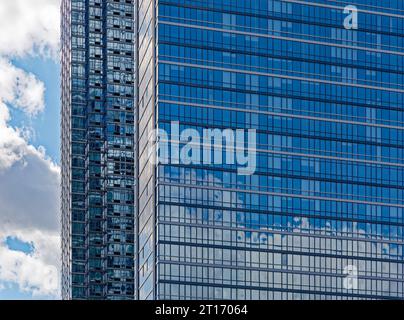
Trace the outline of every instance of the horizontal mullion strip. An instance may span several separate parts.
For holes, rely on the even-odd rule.
[[[331,76],[320,74],[289,70],[270,68],[254,67],[246,65],[229,63],[219,62],[208,60],[188,58],[177,56],[173,56],[161,55],[161,59],[169,59],[169,61],[176,62],[181,60],[184,61],[191,61],[191,63],[200,63],[207,66],[223,65],[225,64],[236,68],[240,67],[241,69],[236,70],[242,70],[256,72],[269,72],[267,71],[277,72],[294,73],[303,76],[319,77],[317,80],[331,81],[336,82],[335,80],[332,80],[332,78],[338,78],[338,76]],[[363,79],[348,78],[346,79],[347,83],[362,85],[369,85],[365,83],[377,85],[390,85],[398,88],[402,87],[404,90],[404,85],[396,83],[383,82]],[[250,69],[261,69],[264,71],[255,71]],[[282,76],[282,73],[276,73],[277,75]],[[329,78],[327,79],[321,79],[320,77]],[[352,82],[356,81],[357,83]]]
[[[308,63],[315,64],[338,67],[351,68],[355,68],[359,70],[372,71],[376,71],[382,73],[397,74],[402,75],[404,74],[404,70],[390,69],[382,68],[381,66],[373,67],[363,64],[354,64],[351,62],[341,62],[322,60],[316,60],[312,58],[300,58],[296,56],[288,56],[287,54],[283,55],[278,53],[274,54],[273,52],[256,52],[249,50],[244,50],[228,48],[224,48],[212,45],[196,44],[191,44],[183,42],[177,42],[170,40],[163,40],[159,39],[159,45],[174,46],[185,48],[200,49],[207,51],[223,52],[230,53],[246,55],[252,55],[252,56],[268,58],[279,60],[284,60],[288,62],[292,61],[296,61]]]
[[[319,234],[325,230],[319,230],[309,229],[316,233],[306,233],[299,231],[296,232],[292,231],[285,231],[266,229],[259,229],[239,227],[229,227],[223,226],[202,224],[196,223],[171,222],[167,221],[162,221],[159,219],[156,223],[161,224],[175,225],[187,227],[194,227],[220,230],[233,231],[240,232],[238,231],[247,232],[259,232],[270,234],[276,234],[284,236],[302,236],[327,239],[344,240],[359,241],[375,243],[390,244],[404,245],[404,241],[396,240],[371,239],[355,237],[345,236],[339,236],[327,234]]]
[[[374,8],[377,9],[385,10],[389,10],[389,8],[384,7],[380,6],[372,6],[363,4],[355,3],[350,3],[350,5],[354,5],[358,7],[358,12],[361,12],[369,14],[385,16],[389,17],[393,17],[401,19],[404,19],[404,15],[397,14],[384,12],[380,12],[364,9],[360,9],[359,6],[369,6]],[[345,9],[346,4],[343,4],[343,6],[332,5],[319,3],[317,2],[312,2],[297,0],[280,0],[283,2],[293,3],[326,8],[341,10],[341,11]],[[404,10],[398,9],[390,9],[392,10],[402,11]],[[336,2],[340,2],[338,1],[333,1]]]
[[[404,94],[404,89],[385,88],[383,87],[372,86],[357,84],[346,83],[333,81],[309,78],[305,78],[294,76],[283,75],[270,73],[249,71],[245,70],[218,67],[202,65],[187,63],[167,61],[168,60],[161,60],[157,62],[159,63],[173,65],[195,68],[211,70],[226,72],[240,73],[252,75],[271,77],[287,79],[291,80],[311,82],[317,83],[356,88],[368,89],[373,90],[393,92]]]
[[[157,24],[163,24],[181,27],[187,28],[200,29],[204,30],[220,32],[225,33],[230,33],[242,35],[253,36],[264,38],[270,38],[280,40],[296,42],[319,45],[330,46],[348,49],[381,53],[404,56],[404,52],[386,50],[370,48],[354,46],[319,41],[302,39],[271,35],[266,34],[249,32],[210,27],[190,24],[177,23],[166,21],[162,21],[158,20]]]
[[[173,20],[182,21],[181,23],[195,25],[200,25],[204,26],[204,24],[209,25],[216,25],[218,26],[213,28],[219,28],[225,30],[230,30],[246,32],[261,33],[262,32],[284,34],[281,36],[298,36],[304,39],[307,37],[307,39],[322,39],[326,40],[331,38],[320,36],[315,36],[308,34],[291,32],[285,31],[281,31],[270,29],[256,28],[238,25],[236,26],[232,25],[228,25],[217,22],[202,20],[193,19],[178,17],[166,16],[160,15],[159,18],[164,18],[160,20],[163,23],[167,21],[177,23]],[[343,42],[350,43],[344,45],[359,45],[363,46],[370,45],[370,46],[374,45],[373,43],[361,41],[348,40],[332,39]],[[379,47],[389,47],[392,49],[397,49],[399,50],[403,48],[396,46],[391,46],[383,44],[379,45]],[[244,29],[246,30],[250,29],[252,31],[244,31],[240,29]],[[379,50],[389,50],[383,48],[379,48]],[[370,33],[375,34],[377,33],[371,32],[367,32]]]
[[[240,112],[252,113],[268,115],[272,116],[281,117],[301,119],[328,122],[346,124],[383,128],[389,129],[404,130],[404,125],[403,123],[403,127],[379,124],[367,123],[357,121],[341,120],[336,119],[307,116],[274,112],[255,110],[226,107],[214,105],[201,104],[197,103],[189,103],[173,101],[165,100],[164,99],[157,101],[161,103],[176,104],[186,106],[191,106],[205,108],[210,108]]]
[[[199,243],[181,242],[162,240],[164,241],[158,241],[158,244],[176,245],[183,246],[209,248],[216,249],[236,250],[243,251],[247,250],[253,252],[258,252],[286,254],[296,255],[313,256],[317,257],[318,256],[329,258],[352,259],[352,255],[346,255],[339,253],[321,253],[305,251],[301,251],[278,249],[274,249],[251,247],[242,247],[238,246],[224,245],[207,244],[205,243],[201,244]],[[397,263],[397,260],[391,259],[368,257],[358,256],[354,258],[362,261],[369,261],[386,262]],[[309,237],[317,237],[317,234],[310,234]],[[166,221],[159,221],[160,224],[166,224]],[[310,250],[310,248],[305,248],[301,247],[301,249],[306,249]],[[253,232],[257,232],[256,228]],[[318,237],[324,237],[319,235]],[[329,238],[326,235],[325,238]]]
[[[345,107],[374,109],[377,111],[382,110],[385,112],[396,111],[402,113],[404,110],[397,107],[378,104],[373,104],[357,102],[352,102],[345,100],[330,100],[330,98],[320,98],[315,96],[309,97],[305,96],[302,92],[297,93],[281,92],[264,92],[256,90],[237,88],[239,89],[229,88],[224,88],[216,84],[212,85],[196,84],[189,82],[184,82],[171,80],[164,80],[158,79],[157,86],[162,85],[170,87],[177,86],[189,89],[205,89],[215,91],[226,91],[231,93],[254,94],[258,96],[264,96],[270,98],[268,99],[277,98],[281,101],[285,101],[283,99],[294,101],[308,101],[311,103],[319,103]],[[195,95],[191,97],[186,93],[181,96],[176,96],[178,100],[189,101],[211,101],[210,99],[202,98]],[[258,107],[260,106],[244,103],[244,104],[233,101],[229,102],[220,100],[214,100],[217,102],[227,104],[246,106]],[[325,115],[330,114],[322,112],[306,110],[298,110],[293,112],[307,113]],[[395,122],[400,124],[403,123],[402,121],[386,120],[386,122]],[[341,116],[348,117],[350,115],[340,114],[335,114],[335,117]],[[352,115],[351,118],[366,119],[366,118]],[[168,96],[164,92],[159,95]],[[281,108],[280,110],[285,110],[285,108]]]
[[[322,4],[318,2],[312,2],[293,0],[280,0],[280,2],[286,2],[306,5],[323,7],[333,9],[343,10],[347,4],[340,1],[332,1],[338,3],[340,2],[342,6]],[[393,13],[383,12],[364,9],[359,9],[358,7],[358,11],[370,14],[378,15],[382,15],[390,17],[404,18],[404,15]],[[349,3],[350,5],[361,6],[365,6],[371,8],[388,11],[389,10],[393,11],[394,10],[400,12],[404,12],[404,10],[400,9],[390,8],[379,6],[355,3]],[[199,0],[197,1],[192,1],[192,2],[201,4],[202,2],[205,6],[197,7],[203,9],[207,9],[221,11],[228,11],[229,9],[221,7],[216,7],[206,6],[204,2]],[[263,11],[256,10],[253,12],[248,10],[247,14],[252,15],[262,15]],[[176,5],[178,4],[168,1],[160,1],[164,4]],[[244,8],[237,6],[235,10],[244,10]],[[236,13],[243,14],[243,11],[234,11]],[[265,11],[266,13],[271,12],[275,13],[271,10],[272,11]],[[195,4],[188,4],[191,6],[195,6]]]
[[[305,275],[329,277],[344,278],[347,276],[338,272],[334,273],[319,271],[303,271],[283,268],[275,269],[277,268],[259,267],[252,267],[236,265],[230,265],[217,262],[213,260],[208,263],[202,263],[186,261],[161,260],[159,256],[157,263],[181,266],[207,267],[212,268],[220,268],[225,269],[264,272],[282,273],[296,275]],[[359,273],[359,279],[362,281],[367,280],[397,282],[404,282],[404,280],[397,278],[392,278],[373,276],[367,276]],[[200,282],[207,286],[218,285],[217,283],[218,279],[212,277],[210,283],[207,278],[200,275]],[[261,286],[257,283],[259,289],[254,285],[254,290],[263,290],[278,291],[273,285],[275,283],[264,283],[265,285],[272,284],[271,288],[268,288],[262,285],[261,279],[260,282]],[[220,283],[219,287],[234,287],[236,284],[228,284]],[[279,290],[288,290],[288,292],[302,289],[283,288]],[[163,280],[159,282],[169,283],[173,280]],[[186,280],[183,280],[179,283],[186,284],[190,282]],[[226,280],[235,283],[240,281],[235,279],[233,281],[228,279]],[[245,288],[251,287],[247,283]],[[299,287],[304,287],[304,286],[300,283]],[[350,259],[354,259],[355,257],[350,256]],[[300,256],[304,256],[304,254],[297,254]],[[219,279],[224,282],[226,279]],[[309,293],[313,294],[316,293],[312,291]],[[237,285],[238,290],[241,286]],[[310,287],[310,285],[306,285],[305,287]],[[195,283],[194,279],[191,283]],[[245,280],[246,284],[248,280]],[[339,288],[333,288],[337,290]],[[329,292],[328,294],[333,294]]]
[[[262,190],[265,188],[260,188],[260,190],[253,190],[258,187],[251,184],[240,184],[242,183],[232,184],[226,183],[227,188],[235,189],[236,186],[244,187],[244,189],[238,189],[241,190],[269,192],[275,192],[275,190],[279,190],[280,192],[285,193],[297,195],[299,191],[302,193],[307,193],[307,196],[312,196],[311,194],[318,194],[313,196],[326,197],[328,198],[334,196],[342,196],[339,199],[351,198],[352,200],[356,194],[336,193],[327,192],[319,191],[306,191],[298,189],[278,187],[264,187],[268,190]],[[379,197],[373,197],[380,199],[376,201],[383,201],[383,203],[393,203],[389,201],[394,201],[397,205],[400,201],[400,199],[383,198]],[[196,186],[202,185],[210,188],[210,185],[203,184],[204,180],[194,180]],[[360,196],[361,200],[357,199],[360,201],[372,201],[372,199],[363,200],[363,198],[373,198],[369,196]],[[159,181],[163,183],[172,183],[168,179],[160,178]]]
[[[244,108],[262,108],[267,106],[259,105],[261,106],[243,103],[233,102],[228,102],[220,100],[213,100],[200,98],[196,99],[204,102],[211,102],[223,104],[228,104],[240,106]],[[360,107],[365,108],[369,108],[379,110],[387,110],[386,112],[391,110],[387,108],[382,106],[360,105],[350,104],[349,106],[353,108]],[[308,113],[316,115],[320,115],[325,116],[331,114],[324,112],[313,111],[307,110],[292,110],[292,114],[297,113]],[[171,101],[190,100],[191,98],[187,96],[182,96],[163,94],[159,95],[167,97],[174,99],[176,99]],[[361,119],[366,120],[366,118],[352,115],[353,116],[342,114],[333,114],[332,113],[333,117],[348,118]],[[327,103],[324,99],[318,100],[311,98],[310,99],[297,97],[290,97],[290,99],[297,100],[302,100],[317,101]],[[401,124],[404,126],[404,122],[400,121],[394,121],[388,120],[378,119],[378,121],[383,121],[388,123],[392,123]],[[289,111],[292,109],[287,109],[280,107],[279,108],[273,107],[268,107],[266,108],[279,110],[279,114],[286,110]],[[160,81],[160,83],[171,85],[175,82],[169,81]],[[334,104],[345,106],[348,103],[344,102],[339,102]],[[266,96],[273,97],[279,97],[275,94],[266,94]],[[390,109],[393,111],[403,112],[404,110],[398,109]],[[346,120],[349,121],[355,121],[353,120]],[[192,100],[197,100],[193,98],[192,98]],[[253,109],[247,109],[250,110],[255,110]]]
[[[395,296],[391,295],[387,296],[379,292],[379,295],[371,294],[356,294],[358,293],[350,294],[344,293],[342,290],[338,292],[333,292],[328,288],[328,292],[323,290],[327,290],[325,287],[310,285],[305,286],[311,289],[304,289],[282,288],[256,286],[228,284],[220,284],[210,283],[208,284],[203,282],[187,281],[162,280],[158,280],[158,284],[179,285],[198,286],[218,288],[225,288],[240,289],[262,291],[267,292],[271,292],[296,293],[305,294],[313,296],[321,296],[336,297],[334,296],[345,298],[348,296],[352,298],[370,299],[375,300],[379,299],[392,300],[401,300],[403,296]],[[172,295],[168,293],[166,294],[159,293],[159,296],[163,297],[163,299],[168,300],[166,297],[170,296],[171,298]],[[156,263],[169,263],[173,264],[180,265],[179,263],[174,263],[171,261],[159,261]],[[179,300],[180,295],[177,293],[177,299]],[[190,265],[199,266],[198,264],[188,264]],[[333,289],[338,290],[337,287]]]
[[[216,7],[211,7],[195,4],[181,4],[175,3],[165,0],[160,0],[160,4],[168,6],[172,6],[184,8],[189,9],[200,10],[218,13],[225,13],[237,15],[242,15],[261,19],[272,20],[278,20],[290,22],[300,24],[306,24],[323,27],[331,28],[335,28],[345,30],[345,28],[340,24],[332,23],[335,22],[330,19],[328,23],[324,22],[320,22],[312,20],[306,20],[305,17],[298,13],[294,14],[293,18],[289,16],[277,16],[276,12],[270,11],[265,12],[259,11],[254,13],[237,11],[237,9],[232,10],[228,8],[224,9],[220,9]],[[400,37],[403,35],[397,31],[392,32],[374,29],[369,29],[369,23],[366,28],[361,27],[361,32],[382,35],[395,36]],[[274,32],[280,32],[279,30]]]
[[[404,168],[404,163],[385,162],[381,161],[371,160],[352,158],[344,158],[311,153],[309,154],[292,152],[253,148],[242,148],[231,146],[226,146],[227,149],[233,150],[237,150],[245,152],[249,152],[253,151],[257,153],[263,153],[285,155],[290,156],[303,157],[314,158],[327,159],[331,160],[352,162],[365,163],[378,165],[393,166]],[[180,140],[180,144],[196,145],[200,147],[206,147],[211,148],[215,145],[208,145],[204,143],[182,142]],[[178,140],[166,139],[159,141],[161,142],[178,144],[181,137],[178,137]],[[302,150],[317,152],[324,152],[324,150],[304,149]],[[357,156],[365,156],[361,155],[357,154]],[[399,160],[404,160],[402,159],[396,159]]]
[[[379,183],[364,181],[353,180],[354,177],[351,177],[351,179],[345,178],[349,175],[339,175],[342,177],[337,180],[334,175],[327,175],[322,176],[305,174],[298,170],[292,171],[294,170],[289,170],[285,172],[280,173],[275,171],[262,171],[262,167],[258,167],[255,173],[255,175],[266,177],[282,178],[286,179],[303,180],[311,180],[326,183],[355,184],[353,185],[366,186],[378,188],[393,188],[403,190],[404,186],[403,185]],[[237,168],[219,168],[204,164],[199,165],[195,164],[188,165],[182,164],[177,164],[173,165],[178,168],[205,169],[211,171],[218,172],[237,173]],[[333,177],[335,178],[329,178],[329,176]]]
[[[185,184],[172,183],[158,182],[158,185],[166,186],[170,186],[194,189],[199,189],[217,191],[235,192],[242,193],[255,194],[272,196],[276,197],[295,198],[310,200],[315,200],[333,202],[346,203],[359,204],[388,207],[404,208],[404,205],[387,203],[373,202],[358,200],[344,199],[323,197],[313,196],[308,196],[293,194],[289,194],[273,192],[258,191],[237,189],[227,188],[223,188],[212,186],[193,185]]]
[[[395,144],[370,141],[365,141],[352,138],[341,138],[337,137],[321,136],[319,132],[308,134],[310,133],[303,133],[299,130],[300,133],[292,132],[284,132],[284,128],[277,130],[280,127],[276,127],[276,129],[264,128],[253,128],[257,134],[270,135],[276,135],[284,137],[288,137],[301,139],[308,139],[314,141],[323,141],[330,144],[335,143],[349,143],[353,145],[369,147],[376,147],[402,149],[404,150],[404,144]],[[387,159],[400,161],[404,158],[397,158],[382,156],[345,152],[340,150],[334,151],[325,148],[321,149],[309,148],[302,148],[283,146],[277,146],[269,143],[265,144],[261,143],[257,147],[266,147],[277,150],[281,148],[285,150],[297,150],[312,151],[318,153],[343,155],[350,156],[363,157],[364,159],[372,157],[372,158]],[[187,121],[179,121],[180,125],[185,126],[192,127],[205,128],[196,120],[189,120]],[[178,119],[169,119],[162,117],[160,123],[169,124],[174,121],[178,121]],[[230,129],[228,125],[220,124],[222,125],[215,124],[214,129],[219,129],[223,130]],[[230,126],[232,130],[244,130],[246,131],[252,128],[237,127],[235,124],[234,126]],[[205,122],[205,127],[213,123],[210,122]],[[229,149],[233,149],[230,146]]]
[[[297,212],[295,211],[282,210],[282,215],[290,217],[298,218],[319,219],[324,220],[343,221],[361,223],[367,223],[384,225],[402,227],[400,226],[404,226],[404,223],[394,222],[381,220],[377,220],[377,217],[369,217],[365,218],[362,216],[356,218],[347,216],[348,215],[342,216],[343,215],[338,216],[334,213],[326,212],[321,212],[317,214]],[[203,209],[203,208],[215,210],[219,210],[236,212],[245,213],[251,213],[263,215],[279,215],[280,213],[273,210],[256,209],[246,208],[237,208],[229,206],[212,205],[204,203],[202,204],[189,204],[180,203],[173,201],[159,200],[157,205],[162,205],[178,207],[188,207],[197,209],[199,208]],[[191,218],[185,219],[185,221],[191,220]]]

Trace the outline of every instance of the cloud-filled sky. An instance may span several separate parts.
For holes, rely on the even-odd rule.
[[[60,281],[59,194],[60,169],[59,164],[59,56],[59,12],[60,0],[0,0],[0,299],[59,299]]]

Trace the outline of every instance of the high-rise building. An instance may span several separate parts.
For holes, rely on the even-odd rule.
[[[134,4],[132,0],[62,0],[62,210],[62,279],[62,295],[64,299],[134,299],[134,253],[135,183],[134,104]]]
[[[63,206],[64,298],[83,298],[184,299],[404,299],[404,67],[404,2],[399,0],[308,1],[292,0],[155,0],[121,1],[65,1],[62,30],[63,56]],[[229,151],[237,152],[242,147],[244,155],[254,156],[254,166],[247,172],[239,169],[245,164],[230,158]],[[160,163],[153,163],[150,151],[155,143],[150,133],[159,128]],[[129,50],[132,40],[133,33],[134,51]],[[103,27],[94,27],[97,20]]]

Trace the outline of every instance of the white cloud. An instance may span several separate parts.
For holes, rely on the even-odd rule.
[[[60,0],[0,0],[0,55],[7,56],[23,56],[27,54],[39,53],[43,55],[49,55],[56,56],[58,48],[59,38],[59,28],[60,24],[59,17],[59,11]]]
[[[19,130],[7,126],[4,117],[7,112],[5,105],[0,103],[0,282],[12,282],[18,284],[21,290],[29,292],[35,295],[59,297],[59,254],[60,250],[59,239],[59,183],[60,179],[59,168],[50,160],[46,157],[45,152],[42,148],[35,148],[24,139]],[[34,244],[35,252],[31,255],[9,250],[4,243],[5,239],[10,236]]]
[[[0,171],[0,232],[4,229],[4,225],[6,225],[14,230],[19,229],[28,230],[32,229],[50,232],[58,229],[59,225],[58,210],[59,212],[59,171],[58,167],[45,157],[43,153],[29,145],[21,145],[18,155],[14,158],[21,157],[13,165],[6,170]]]
[[[11,104],[15,107],[20,109],[30,115],[35,115],[44,110],[44,96],[45,88],[44,84],[35,77],[36,76],[21,69],[17,68],[8,61],[4,59],[0,58],[0,98],[4,103]]]
[[[35,148],[28,146],[25,138],[27,133],[24,130],[16,129],[9,126],[10,114],[8,104],[23,111],[29,116],[33,116],[43,111],[45,107],[44,98],[45,87],[43,83],[37,79],[34,75],[17,68],[4,59],[0,58],[0,170],[4,170],[10,167],[14,162],[22,159],[29,149],[32,153]]]
[[[56,58],[59,41],[59,8],[60,0],[0,0],[0,291],[10,284],[17,284],[22,291],[38,296],[59,297],[60,243],[59,229],[59,185],[60,175],[58,166],[51,161],[42,147],[37,148],[30,144],[26,128],[15,128],[10,125],[11,117],[10,108],[20,109],[29,117],[33,117],[45,110],[44,94],[45,86],[36,76],[17,67],[10,62],[14,58],[21,58],[27,55]],[[15,237],[24,242],[33,243],[35,250],[30,254],[10,250],[4,242],[7,237]]]
[[[57,297],[59,294],[59,273],[58,262],[56,256],[49,253],[58,251],[59,245],[58,236],[51,234],[43,233],[39,231],[31,232],[20,232],[13,232],[12,235],[24,240],[34,243],[35,249],[32,254],[27,254],[23,252],[10,250],[3,241],[6,237],[0,237],[0,279],[5,283],[14,283],[18,285],[21,291],[30,293],[34,296],[48,296]]]
[[[21,290],[30,292],[35,295],[59,297],[59,254],[60,250],[59,239],[59,183],[60,179],[59,168],[50,160],[46,157],[45,152],[42,148],[35,148],[26,141],[20,131],[7,125],[8,111],[5,104],[0,103],[0,282],[12,282],[18,284]],[[11,236],[33,244],[35,249],[34,253],[30,255],[9,250],[4,243],[4,239]]]

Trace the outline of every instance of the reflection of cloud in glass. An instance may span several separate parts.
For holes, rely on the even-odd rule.
[[[175,206],[179,210],[184,210],[186,218],[184,222],[188,221],[203,229],[210,229],[214,239],[197,239],[198,244],[209,243],[219,245],[215,239],[220,238],[222,243],[233,247],[236,255],[231,258],[228,263],[233,266],[244,267],[248,266],[273,273],[273,288],[283,288],[285,274],[292,277],[294,286],[308,289],[316,283],[317,276],[326,276],[328,284],[337,292],[344,293],[344,267],[353,266],[358,269],[358,278],[359,291],[354,292],[365,294],[365,287],[368,279],[376,280],[388,269],[393,277],[399,277],[398,265],[387,262],[368,263],[373,258],[386,258],[398,255],[398,246],[389,240],[397,235],[381,228],[375,232],[367,232],[368,225],[348,220],[342,221],[329,217],[321,218],[319,204],[313,207],[317,212],[317,218],[285,215],[282,210],[282,202],[280,197],[273,197],[273,204],[277,204],[276,212],[258,215],[253,212],[244,212],[243,209],[252,210],[246,203],[241,193],[213,189],[208,192],[208,198],[204,198],[198,191],[189,191],[194,197],[187,196],[183,205]],[[180,194],[186,191],[179,185],[226,187],[228,183],[207,171],[184,170],[176,169],[167,182],[174,180],[177,185],[173,187],[170,196],[183,201]],[[223,264],[221,255],[212,257],[211,264]],[[179,227],[169,236],[180,239]],[[212,206],[212,209],[196,208],[202,204]],[[192,239],[192,235],[188,233],[184,246]],[[191,232],[191,227],[185,229],[185,233]],[[299,275],[296,279],[291,273]],[[235,213],[232,217],[230,209]],[[263,252],[265,259],[261,261]],[[217,252],[223,252],[218,247]],[[368,235],[372,233],[373,239]]]

